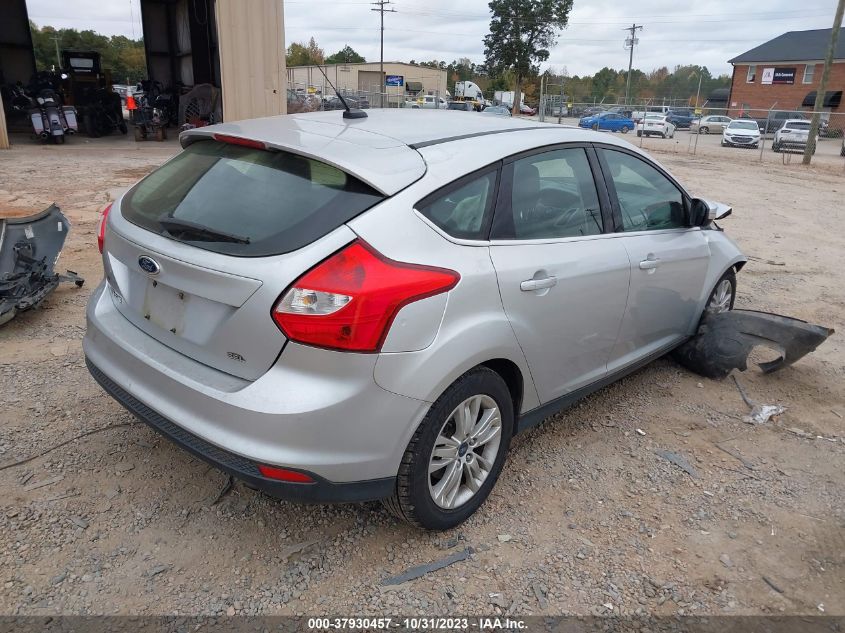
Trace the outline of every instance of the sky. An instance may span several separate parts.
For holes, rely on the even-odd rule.
[[[623,46],[627,34],[623,29],[634,23],[643,25],[634,54],[634,67],[647,72],[657,68],[688,64],[706,65],[712,74],[731,74],[729,59],[787,31],[831,27],[837,0],[770,0],[742,3],[732,0],[711,0],[699,3],[670,0],[637,0],[622,3],[617,0],[575,0],[568,27],[561,32],[544,69],[550,66],[557,72],[567,71],[571,75],[591,75],[605,66],[617,69],[627,68],[629,52]],[[393,0],[389,6],[397,12],[385,14],[384,61],[454,60],[464,56],[477,63],[484,62],[483,39],[488,31],[490,15],[486,0]],[[379,60],[379,15],[367,0],[285,0],[285,43],[315,39],[328,56],[348,44],[369,61]],[[114,34],[141,37],[139,0],[27,0],[30,19],[40,25],[89,29],[108,35]]]

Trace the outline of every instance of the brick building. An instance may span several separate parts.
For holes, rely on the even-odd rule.
[[[752,109],[800,110],[812,110],[832,29],[813,30],[788,32],[728,61],[733,65],[733,78],[728,104],[728,113],[735,116]],[[840,37],[838,42],[823,104],[823,110],[837,114],[845,113],[842,97],[845,86],[845,37]]]

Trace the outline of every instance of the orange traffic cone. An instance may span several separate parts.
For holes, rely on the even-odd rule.
[[[137,109],[136,102],[133,95],[128,95],[126,101],[127,105],[127,109],[130,111]]]

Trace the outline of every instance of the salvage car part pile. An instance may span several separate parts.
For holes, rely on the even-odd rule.
[[[61,275],[54,272],[53,268],[62,249],[71,224],[56,205],[51,205],[48,209],[28,217],[4,218],[0,210],[0,325],[9,321],[18,313],[38,306],[62,281],[74,282],[80,288],[85,281],[71,270]]]

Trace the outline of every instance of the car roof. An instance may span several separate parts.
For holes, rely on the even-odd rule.
[[[286,150],[330,164],[355,176],[386,195],[394,194],[422,177],[426,171],[426,160],[420,150],[432,146],[444,147],[448,144],[452,154],[463,155],[474,151],[470,145],[474,139],[490,137],[496,141],[493,146],[500,149],[501,156],[487,154],[483,157],[488,163],[516,152],[552,143],[577,142],[597,142],[627,145],[606,134],[558,124],[543,124],[517,117],[473,116],[447,109],[391,109],[367,109],[367,119],[344,119],[340,110],[284,115],[226,123],[189,130],[179,135],[183,148],[196,141],[219,134],[261,141],[271,147]],[[462,151],[456,151],[460,143]]]

